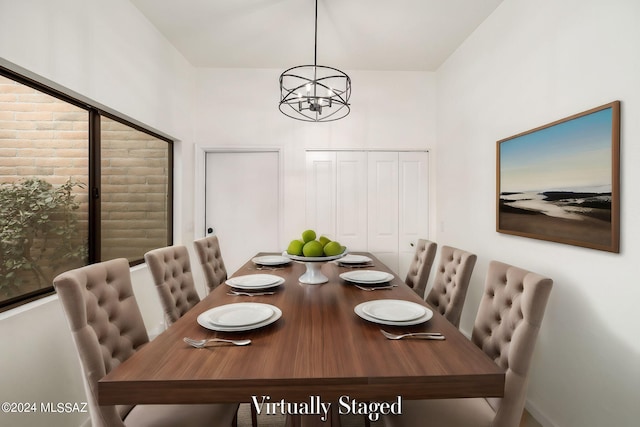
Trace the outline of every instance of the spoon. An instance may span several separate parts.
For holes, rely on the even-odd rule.
[[[197,340],[186,337],[184,337],[183,340],[186,343],[196,348],[204,348],[208,342],[223,342],[230,343],[235,345],[242,346],[251,344],[251,339],[239,340],[233,340],[217,338]]]
[[[438,333],[422,332],[416,333],[394,334],[388,332],[384,330],[380,329],[381,333],[388,339],[393,340],[398,340],[404,338],[411,338],[428,339],[439,340],[443,340],[446,338],[442,334]]]

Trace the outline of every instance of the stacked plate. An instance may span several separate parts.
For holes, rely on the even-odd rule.
[[[210,330],[230,332],[245,331],[255,329],[269,325],[279,319],[283,315],[280,309],[272,305],[260,303],[234,303],[213,308],[202,313],[198,316],[197,321],[200,325]]]
[[[260,266],[279,266],[287,264],[291,262],[291,259],[280,255],[268,255],[255,257],[252,260],[253,263]]]
[[[351,267],[353,268],[358,267],[362,267],[373,266],[373,262],[371,258],[363,255],[352,254],[348,254],[337,261],[338,265],[345,267]]]
[[[359,270],[357,271],[351,271],[339,274],[339,277],[346,281],[358,284],[365,285],[375,285],[390,282],[395,277],[391,274],[386,272],[373,270]]]
[[[226,284],[234,288],[246,290],[258,290],[276,287],[285,282],[285,279],[279,276],[270,274],[253,274],[249,275],[239,276],[226,280]]]
[[[380,299],[361,303],[354,308],[355,313],[362,318],[369,321],[380,324],[399,326],[406,326],[419,324],[428,321],[434,315],[430,309],[419,304],[404,300],[386,299]]]

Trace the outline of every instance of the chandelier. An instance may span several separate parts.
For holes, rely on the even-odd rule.
[[[279,108],[281,112],[287,116],[301,121],[322,122],[338,120],[348,115],[350,111],[349,99],[351,94],[351,78],[345,73],[332,67],[317,65],[317,32],[318,0],[315,4],[315,31],[314,54],[314,64],[297,66],[285,70],[280,76],[280,99]]]

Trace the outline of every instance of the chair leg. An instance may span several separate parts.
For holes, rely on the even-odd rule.
[[[255,406],[252,404],[250,404],[251,411],[251,415],[252,427],[256,427],[258,426],[257,417],[257,412]]]

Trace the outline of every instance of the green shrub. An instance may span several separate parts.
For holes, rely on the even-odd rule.
[[[23,294],[28,291],[50,286],[54,276],[65,269],[86,264],[87,254],[86,230],[83,234],[79,228],[78,215],[79,204],[73,191],[75,187],[84,188],[84,184],[69,179],[65,184],[56,187],[44,180],[37,178],[28,178],[12,183],[0,184],[0,292],[6,297]]]

